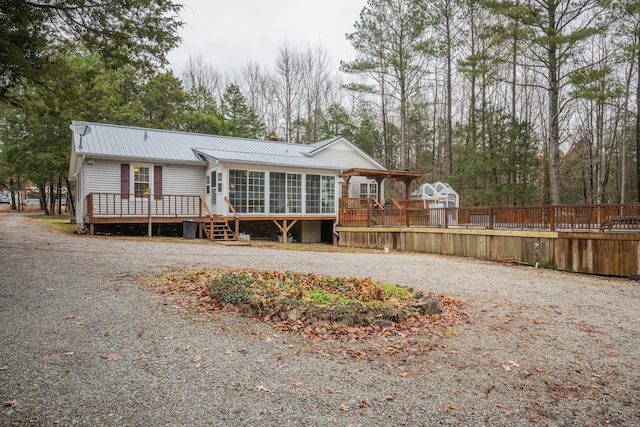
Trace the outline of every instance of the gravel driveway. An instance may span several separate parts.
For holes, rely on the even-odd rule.
[[[39,222],[17,214],[0,214],[0,425],[167,426],[325,426],[538,425],[567,426],[640,426],[640,282],[580,275],[459,258],[419,254],[384,253],[300,252],[261,247],[224,246],[206,242],[175,242],[64,235]],[[314,351],[312,343],[235,314],[221,313],[216,321],[190,321],[181,309],[165,303],[162,297],[134,282],[141,273],[177,266],[232,266],[290,270],[342,276],[364,276],[465,299],[469,304],[473,322],[460,326],[437,350],[408,364],[381,365]]]

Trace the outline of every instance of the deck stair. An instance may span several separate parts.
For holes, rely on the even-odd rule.
[[[234,232],[229,225],[228,219],[220,217],[212,216],[211,221],[202,223],[203,230],[206,237],[214,241],[224,241],[237,240]]]

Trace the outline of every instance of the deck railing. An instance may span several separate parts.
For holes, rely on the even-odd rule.
[[[207,205],[200,195],[163,195],[157,198],[153,196],[137,197],[125,195],[118,193],[91,193],[87,195],[86,213],[89,218],[102,217],[118,217],[122,218],[143,216],[184,218],[186,217],[199,218],[211,216]]]
[[[341,226],[410,226],[444,228],[472,228],[565,231],[603,231],[640,230],[640,204],[574,205],[532,206],[440,208],[420,205],[423,201],[402,201],[392,200],[385,208],[372,204],[353,202],[364,199],[340,199],[339,222]]]

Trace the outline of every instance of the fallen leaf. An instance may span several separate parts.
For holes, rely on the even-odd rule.
[[[411,372],[407,371],[405,371],[399,374],[402,377],[406,377],[411,375]]]
[[[510,371],[511,369],[511,367],[507,365],[502,365],[503,369],[507,371]]]
[[[102,358],[109,361],[115,361],[123,359],[121,358],[123,357],[118,354],[105,354],[107,355],[102,355],[101,358]]]
[[[66,356],[71,356],[75,354],[74,352],[67,352],[63,354]]]
[[[447,403],[449,404],[444,404],[442,407],[443,411],[448,412],[448,411],[457,409],[459,405],[458,403]]]
[[[362,400],[359,405],[360,410],[361,409],[363,409],[367,406],[366,401]]]
[[[299,387],[304,384],[303,383],[303,382],[298,380],[294,380],[293,383],[294,387]]]
[[[509,362],[512,366],[517,367],[519,367],[519,363],[518,365],[515,361],[511,361],[511,359]]]
[[[260,386],[256,386],[255,389],[257,391],[261,391],[270,393],[271,391],[267,388],[265,386],[259,385]]]
[[[536,367],[534,370],[537,372],[544,372],[545,370],[544,368],[540,367]]]
[[[15,407],[19,405],[19,401],[16,399],[11,399],[13,400],[8,400],[3,402],[2,405],[6,407]]]
[[[392,401],[394,400],[394,396],[390,395],[387,395],[383,398],[386,398],[384,399],[388,401]]]
[[[349,407],[345,402],[340,402],[340,407],[344,412],[348,412],[350,408]]]
[[[199,354],[197,354],[193,357],[192,362],[195,363],[200,362],[202,358],[203,357]]]
[[[145,362],[150,360],[150,357],[148,355],[144,355],[144,354],[140,356],[139,355],[139,360],[144,361],[145,361]]]
[[[66,315],[68,316],[64,316],[63,319],[82,319],[82,317],[77,315]]]
[[[596,425],[596,423],[589,420],[585,420],[584,422],[585,426],[591,427],[595,427]]]
[[[1,366],[0,367],[0,371],[8,370],[9,368],[9,366],[7,365],[3,365]]]
[[[327,387],[327,391],[332,394],[339,394],[342,393],[338,390],[334,389],[331,387]]]

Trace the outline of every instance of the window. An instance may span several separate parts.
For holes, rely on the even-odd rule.
[[[335,213],[335,177],[331,176],[322,176],[321,199],[322,209],[321,213]]]
[[[134,166],[133,171],[134,195],[137,197],[148,197],[150,190],[150,167]]]
[[[272,172],[270,174],[270,213],[286,213],[286,173]]]
[[[240,170],[229,170],[229,200],[237,212],[242,213],[263,213],[265,204],[265,176],[264,172]]]
[[[377,199],[377,193],[378,195],[377,187],[377,183],[373,182],[375,183],[361,183],[360,186],[360,198],[372,198]]]
[[[302,174],[291,174],[280,172],[270,172],[270,213],[302,213]]]
[[[335,213],[335,176],[306,175],[306,213]]]
[[[211,172],[210,176],[211,182],[211,205],[212,207],[216,206],[217,202],[217,187],[216,176],[217,176],[216,172]],[[209,180],[209,177],[207,177],[207,180]]]
[[[206,178],[206,194],[210,194],[210,178],[208,175]]]
[[[265,173],[263,172],[250,171],[248,177],[248,213],[264,213],[265,209]]]
[[[222,192],[222,172],[218,172],[217,175],[217,180],[218,190],[217,188],[218,193]]]
[[[287,213],[302,213],[302,174],[287,174]]]
[[[306,175],[306,213],[320,213],[320,175]]]
[[[247,170],[229,170],[229,200],[237,212],[247,212]]]

